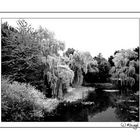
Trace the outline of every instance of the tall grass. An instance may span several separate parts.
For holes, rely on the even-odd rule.
[[[50,112],[54,109],[55,109],[58,104],[58,100],[54,99],[48,99],[40,92],[30,85],[28,84],[20,83],[16,82],[10,83],[8,79],[2,79],[1,86],[1,98],[2,116],[2,121],[39,121],[43,119],[46,112]]]

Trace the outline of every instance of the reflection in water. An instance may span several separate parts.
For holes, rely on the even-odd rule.
[[[132,121],[137,121],[138,123],[139,119],[139,96],[135,94],[131,91],[126,90],[128,91],[127,92],[121,94],[123,95],[121,96],[120,97],[118,101],[120,102],[116,104],[118,105],[117,106],[115,112],[117,116],[120,120],[121,121],[127,122]],[[126,93],[128,94],[126,95],[125,93]]]
[[[64,121],[81,122],[79,121],[86,122],[122,122],[120,121],[127,122],[134,121],[138,122],[139,120],[139,92],[134,92],[130,90],[128,90],[117,92],[107,92],[99,90],[97,90],[93,92],[90,92],[87,99],[82,102],[85,102],[88,104],[86,104],[84,104],[81,102],[79,102],[71,104],[61,103],[58,107],[53,114],[50,114],[46,116],[45,121]],[[94,102],[94,104],[90,104],[87,103],[89,102]]]
[[[110,107],[105,111],[101,112],[95,115],[90,115],[88,116],[88,120],[94,122],[113,122],[111,121],[115,122],[118,122],[119,121],[116,117],[115,113],[111,113],[109,112],[114,112],[115,110],[115,108]]]

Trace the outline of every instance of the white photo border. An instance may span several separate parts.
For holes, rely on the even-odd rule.
[[[1,22],[2,24],[2,19],[45,19],[137,19],[139,23],[139,47],[140,45],[140,12],[81,12],[83,11],[77,12],[53,12],[36,12],[38,11],[30,12],[21,12],[23,11],[15,12],[10,12],[6,11],[8,12],[0,12],[0,16]],[[140,128],[140,119],[139,122],[1,122],[1,119],[0,121],[0,128],[132,128],[137,129],[135,128]],[[1,109],[0,111],[0,117],[1,115]],[[1,66],[0,68],[0,73],[1,71]],[[1,83],[0,85],[0,90],[1,88]],[[1,102],[0,104],[0,109],[1,107]],[[1,77],[0,75],[0,79],[1,81]],[[140,113],[139,111],[139,115],[140,117]],[[1,24],[0,27],[1,29]],[[1,63],[1,58],[0,60]],[[1,100],[1,95],[0,98]],[[1,40],[1,36],[0,38]],[[0,48],[1,50],[1,46]],[[0,56],[1,57],[1,53]]]

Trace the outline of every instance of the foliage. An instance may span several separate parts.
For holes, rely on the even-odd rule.
[[[8,76],[12,81],[16,81],[29,83],[34,86],[41,91],[43,91],[45,95],[49,95],[51,97],[54,88],[56,88],[59,77],[57,73],[57,66],[62,64],[62,63],[61,59],[59,55],[59,51],[64,50],[64,43],[55,39],[54,34],[50,32],[45,28],[45,29],[41,27],[37,30],[35,30],[24,20],[19,20],[18,22],[17,20],[18,28],[16,29],[14,28],[5,23],[2,24],[2,74]],[[63,73],[66,73],[66,71],[63,70]],[[65,63],[62,65],[66,65],[66,63]]]
[[[74,72],[66,65],[58,65],[58,69],[57,67],[58,73],[58,77],[62,79],[62,83],[67,85],[65,86],[69,86],[71,82],[72,83],[74,76]]]
[[[45,111],[46,112],[52,111],[58,104],[58,101],[54,100],[49,101],[51,100],[46,99],[44,95],[33,87],[31,85],[22,83],[15,82],[11,83],[10,82],[8,79],[2,79],[1,90],[1,95],[2,101],[1,105],[2,109],[2,121],[38,121],[42,119],[43,119]],[[51,109],[50,107],[51,105]]]
[[[42,87],[42,69],[43,69],[42,65],[39,61],[38,56],[40,50],[36,38],[36,32],[23,20],[24,21],[19,21],[19,28],[13,30],[10,29],[13,28],[6,23],[2,24],[2,49],[2,74],[7,76],[14,81],[25,82],[29,83],[35,86],[36,85],[41,85],[37,88]]]
[[[110,67],[111,67],[108,61],[103,57],[101,53],[98,54],[100,55],[98,55],[94,58],[97,62],[98,66],[98,70],[99,70],[95,77],[95,81],[96,80],[95,82],[101,82],[102,83],[103,82],[107,82],[110,76],[109,71],[110,71]]]
[[[138,53],[129,49],[127,50],[121,50],[117,53],[115,55],[113,61],[115,66],[113,67],[112,68],[110,72],[112,75],[112,80],[116,83],[122,87],[126,86],[131,87],[132,87],[138,83],[139,81],[139,66]]]
[[[50,85],[52,90],[52,94],[54,97],[58,97],[62,98],[64,93],[65,93],[70,84],[71,83],[72,83],[74,75],[74,72],[70,69],[68,65],[64,64],[62,64],[61,59],[60,57],[50,57],[49,55],[48,59],[49,59],[48,63],[49,61],[49,69],[51,70],[47,71],[48,83],[49,81]]]
[[[99,70],[96,67],[97,64],[95,60],[93,60],[93,59],[89,52],[83,52],[75,51],[72,56],[72,53],[69,57],[69,67],[74,71],[74,75],[73,86],[79,86],[83,84],[84,75],[88,72],[93,72]]]
[[[2,60],[2,75],[8,76],[11,81],[16,81],[30,84],[42,92],[48,97],[62,97],[66,93],[69,86],[79,86],[87,82],[107,82],[110,77],[109,70],[110,72],[113,78],[122,79],[131,85],[133,85],[138,81],[139,77],[139,47],[135,48],[132,52],[127,50],[121,51],[117,51],[107,60],[100,54],[93,58],[89,52],[81,52],[76,50],[72,48],[68,48],[62,57],[59,53],[60,51],[64,51],[65,45],[64,43],[56,39],[54,33],[50,32],[45,28],[40,27],[36,30],[24,20],[18,20],[17,23],[18,27],[14,28],[5,23],[1,24],[1,28]],[[111,65],[112,67],[111,71],[110,71]]]
[[[134,51],[138,54],[138,58],[137,58],[139,61],[139,46],[137,47],[132,51]]]
[[[115,58],[111,55],[108,59],[108,61],[111,67],[114,66],[113,58]]]
[[[74,54],[75,50],[76,49],[70,48],[69,47],[65,53],[65,54],[68,58],[69,56]]]

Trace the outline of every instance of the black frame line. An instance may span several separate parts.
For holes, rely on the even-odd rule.
[[[58,14],[62,13],[66,14],[71,13],[89,13],[87,14],[94,13],[102,13],[100,14],[106,13],[104,14],[108,13],[112,14],[117,13],[139,13],[140,15],[140,11],[0,11],[0,13],[40,13],[38,14],[43,13],[53,13],[57,14],[58,12]],[[1,17],[1,25],[2,23],[2,19],[137,19],[139,20],[138,23],[139,21],[139,46],[140,46],[140,17],[125,18],[121,17],[120,18],[118,17],[114,18],[114,17],[107,18],[103,17],[103,18],[102,17],[98,18],[84,17],[79,17],[81,18],[75,17],[62,17],[64,18],[60,17],[61,18],[55,17],[57,18],[53,17],[54,18],[48,17],[50,18],[42,17],[35,18],[23,17],[19,18],[15,17],[16,18],[12,17],[7,18]],[[47,126],[45,127],[44,126],[42,127],[38,126],[40,127],[34,126],[36,127],[29,127],[31,126],[27,127],[26,126],[24,127],[11,127],[13,126],[8,127],[4,126],[0,126],[0,128],[132,128],[134,129],[134,127],[88,127],[84,126],[78,127],[63,127],[65,126],[59,127],[53,127],[55,126],[51,127],[52,126],[48,127]],[[131,122],[118,122],[121,123],[133,123]],[[134,122],[139,124],[140,120],[140,118],[139,118],[139,122]],[[135,128],[140,128],[140,126],[139,126]],[[139,116],[140,116],[140,110],[139,112]],[[139,105],[140,107],[140,103],[139,101]],[[0,122],[4,123],[1,121],[0,121]],[[140,68],[139,71],[140,73]],[[38,121],[37,123],[39,123]],[[47,123],[46,121],[45,123]],[[92,123],[91,121],[90,123]]]

